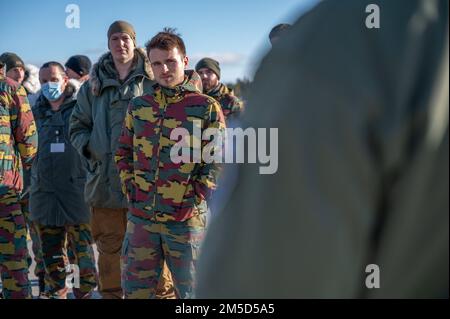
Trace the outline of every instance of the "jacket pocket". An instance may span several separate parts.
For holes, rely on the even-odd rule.
[[[183,196],[183,198],[179,207],[181,209],[191,208],[195,208],[198,202],[198,197],[195,191],[195,185],[193,180],[190,180],[186,188],[186,190]]]
[[[126,194],[129,205],[132,206],[136,199],[136,185],[134,181],[134,179],[132,179],[128,181],[125,186],[126,186]]]
[[[84,188],[84,186],[86,182],[86,178],[84,176],[82,177],[71,177],[70,180],[71,183],[76,186]]]
[[[82,165],[87,172],[92,175],[98,175],[99,173],[99,167],[101,164],[102,163],[98,160],[88,159],[84,156],[80,156],[81,162]]]
[[[197,209],[199,213],[204,213],[208,210],[207,201],[207,200],[202,193],[201,190],[202,189],[199,182],[192,180],[193,187],[194,191],[193,201],[194,203],[193,207]]]

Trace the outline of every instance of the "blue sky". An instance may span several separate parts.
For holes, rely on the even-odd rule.
[[[233,81],[237,78],[251,77],[261,55],[269,49],[268,33],[275,24],[282,23],[292,23],[303,12],[315,4],[318,0],[229,0],[225,1],[209,0],[182,1],[176,0],[157,1],[153,0],[48,0],[34,1],[16,0],[12,2],[8,1],[7,10],[2,10],[0,53],[7,51],[15,52],[27,63],[32,63],[39,67],[46,61],[55,60],[63,63],[73,54],[85,54],[95,62],[101,54],[107,51],[107,29],[112,22],[119,19],[129,21],[136,29],[138,46],[142,46],[155,34],[165,26],[176,27],[186,43],[191,68],[201,57],[208,56],[218,59],[221,64],[223,82]],[[66,7],[70,4],[77,4],[80,10],[80,28],[66,28]],[[6,0],[0,0],[2,9],[6,7]]]

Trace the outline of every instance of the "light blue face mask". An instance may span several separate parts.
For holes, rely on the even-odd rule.
[[[61,82],[48,82],[41,86],[42,94],[50,101],[55,101],[59,99],[63,93],[61,89]]]

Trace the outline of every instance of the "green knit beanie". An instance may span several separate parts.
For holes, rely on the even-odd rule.
[[[23,61],[19,56],[14,53],[10,52],[6,52],[1,55],[0,56],[0,61],[2,61],[4,66],[6,66],[6,71],[7,71],[14,68],[15,67],[21,67],[25,70],[25,66]]]
[[[129,35],[133,41],[133,42],[136,47],[136,34],[134,29],[132,25],[125,21],[118,20],[118,21],[113,22],[110,26],[108,30],[107,37],[108,35],[108,48],[109,46],[109,40],[112,34],[120,32],[125,33]]]
[[[202,58],[196,65],[195,70],[198,71],[198,70],[203,68],[207,68],[213,71],[218,77],[220,80],[220,69],[219,62],[213,59],[209,58]]]

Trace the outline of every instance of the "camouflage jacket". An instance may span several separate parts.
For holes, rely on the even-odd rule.
[[[190,133],[186,140],[193,141],[194,120],[200,121],[202,134],[207,128],[215,128],[221,131],[225,128],[224,117],[219,104],[209,96],[201,94],[201,79],[195,71],[186,71],[185,81],[173,90],[156,85],[154,95],[146,95],[133,99],[129,105],[115,158],[122,183],[123,190],[129,201],[130,211],[133,216],[159,221],[183,221],[207,211],[207,200],[212,190],[215,189],[219,168],[216,163],[205,164],[202,160],[195,164],[187,160],[177,164],[172,161],[170,155],[171,148],[178,142],[170,139],[172,131],[177,128],[184,128]]]
[[[239,98],[234,95],[232,90],[225,85],[219,82],[219,85],[208,92],[205,93],[217,100],[220,104],[224,115],[227,120],[231,115],[236,116],[243,110],[243,102]]]
[[[15,82],[0,75],[0,196],[4,194],[11,189],[21,192],[23,187],[23,172],[22,166],[26,167],[30,167],[37,151],[37,136],[36,127],[31,109],[27,99],[25,89]]]

